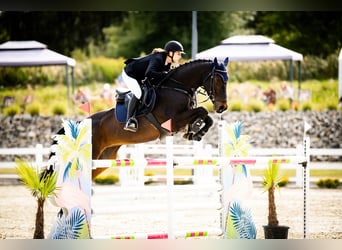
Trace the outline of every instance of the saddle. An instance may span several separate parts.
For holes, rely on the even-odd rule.
[[[137,107],[136,112],[136,117],[144,116],[150,113],[154,107],[156,98],[156,95],[155,88],[147,86],[148,85],[142,85],[142,96]],[[123,123],[127,122],[126,121],[127,113],[127,109],[128,103],[130,98],[132,98],[133,94],[130,90],[124,89],[117,89],[116,92],[116,101],[115,116],[118,122]]]

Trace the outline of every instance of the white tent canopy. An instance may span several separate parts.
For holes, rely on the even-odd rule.
[[[0,45],[0,67],[19,67],[38,66],[61,65],[66,65],[66,82],[68,90],[68,95],[70,98],[69,89],[68,72],[68,68],[71,67],[72,79],[72,87],[74,92],[74,81],[73,68],[76,64],[76,61],[72,58],[63,55],[48,49],[46,45],[42,43],[35,41],[9,41]]]
[[[280,60],[286,60],[290,61],[290,81],[293,82],[293,61],[298,61],[298,93],[300,93],[301,71],[301,62],[303,58],[302,54],[296,52],[275,44],[274,40],[264,36],[260,35],[239,35],[237,36],[230,37],[222,41],[219,45],[196,54],[196,59],[212,59],[216,57],[219,60],[223,60],[227,57],[229,57],[229,61],[246,61],[244,62],[253,61]]]
[[[196,54],[196,59],[212,59],[216,56],[218,60],[223,60],[227,57],[229,57],[229,61],[251,61],[274,60],[283,60],[302,61],[303,59],[302,54],[296,52],[280,46],[275,44],[273,40],[267,37],[259,35],[241,35],[239,36],[234,36],[226,39],[222,41],[220,45],[214,47]]]

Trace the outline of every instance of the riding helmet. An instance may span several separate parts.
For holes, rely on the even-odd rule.
[[[185,54],[182,44],[180,42],[173,40],[168,42],[167,42],[164,47],[164,50],[169,51],[175,52],[176,51],[181,51],[181,53]]]

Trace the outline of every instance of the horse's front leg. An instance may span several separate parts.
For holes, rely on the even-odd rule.
[[[204,121],[204,126],[197,132],[195,132],[192,136],[192,140],[199,141],[201,140],[204,135],[208,132],[209,128],[213,125],[213,121],[211,117],[207,115],[204,120],[203,123]]]
[[[182,136],[185,137],[183,138],[190,140],[195,140],[200,141],[203,136],[209,129],[213,124],[213,123],[212,119],[208,116],[208,112],[205,108],[201,107],[200,107],[190,110],[189,110],[180,114],[176,117],[174,119],[173,125],[178,126],[176,127],[173,126],[173,131],[177,131],[182,127],[189,125],[188,132]]]

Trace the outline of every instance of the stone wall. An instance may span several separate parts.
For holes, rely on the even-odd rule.
[[[311,147],[316,148],[342,148],[342,111],[306,112],[300,112],[288,111],[286,112],[262,112],[258,113],[242,112],[225,112],[222,116],[215,114],[210,115],[215,119],[214,126],[204,138],[204,142],[217,145],[218,138],[217,121],[224,118],[229,124],[240,120],[243,124],[242,133],[250,136],[250,142],[253,147],[276,147],[293,148],[302,141],[304,126],[304,119],[313,127],[307,133],[311,139]],[[0,116],[0,148],[21,147],[33,147],[38,143],[43,144],[43,147],[49,147],[52,140],[51,137],[60,129],[62,119],[67,119],[80,120],[85,117],[79,116],[72,117],[19,115],[14,117]],[[175,136],[175,142],[184,144],[186,142],[181,138],[181,134]]]

